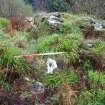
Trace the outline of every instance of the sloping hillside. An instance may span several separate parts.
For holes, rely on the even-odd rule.
[[[105,59],[104,55],[105,47],[105,21],[95,18],[87,16],[79,15],[74,15],[66,13],[39,13],[41,14],[36,14],[34,19],[30,17],[23,18],[19,17],[14,17],[9,20],[4,18],[0,18],[0,103],[4,105],[34,105],[32,104],[39,105],[105,105],[105,74],[104,75],[105,67]]]

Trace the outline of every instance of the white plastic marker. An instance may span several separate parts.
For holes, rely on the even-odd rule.
[[[47,72],[45,73],[49,74],[53,74],[54,71],[57,67],[57,65],[56,61],[51,58],[48,58],[46,65],[47,63]]]
[[[67,52],[56,52],[52,53],[47,53],[35,54],[26,54],[14,56],[16,58],[29,58],[35,56],[42,56],[55,55],[65,54]]]

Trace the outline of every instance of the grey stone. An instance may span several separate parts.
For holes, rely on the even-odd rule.
[[[55,12],[51,14],[56,17],[60,17],[62,15],[58,12]]]
[[[96,22],[94,25],[95,30],[98,31],[103,29],[103,27],[101,23],[100,22]]]
[[[104,27],[105,29],[105,22],[100,20],[100,21],[90,17],[82,17],[82,19],[87,20],[90,24],[91,25],[95,27],[93,28],[97,31],[102,30]]]
[[[36,82],[32,84],[31,91],[38,93],[44,93],[45,89],[44,85],[40,82]]]
[[[57,17],[53,15],[51,15],[48,19],[49,26],[52,28],[57,29],[58,29],[61,24],[60,19]]]

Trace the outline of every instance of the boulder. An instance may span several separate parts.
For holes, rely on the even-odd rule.
[[[31,91],[35,93],[42,93],[42,95],[45,91],[45,88],[43,84],[42,83],[37,81],[38,82],[35,82],[32,84]]]
[[[95,24],[93,24],[95,31],[99,31],[103,29],[103,27],[101,23],[97,21],[96,20]]]
[[[60,18],[53,15],[51,15],[48,19],[48,23],[50,27],[50,28],[55,29],[59,29],[59,28],[61,24]]]
[[[82,17],[83,20],[86,20],[92,24],[93,22],[94,24],[96,20],[90,17]]]
[[[52,15],[56,17],[60,17],[62,15],[58,12],[53,12],[55,13],[51,13]]]
[[[60,25],[60,22],[56,20],[52,19],[49,19],[48,22],[49,22],[49,26],[52,28],[54,28],[58,29]]]
[[[34,17],[34,21],[35,20],[39,22],[43,22],[44,20],[48,20],[50,17],[51,16],[55,18],[56,16],[56,18],[60,18],[60,13],[58,12],[54,12],[52,13],[39,13]]]
[[[90,25],[94,26],[95,31],[99,31],[103,29],[104,27],[105,29],[105,22],[104,21],[100,21],[90,17],[83,17],[81,18],[89,22]]]
[[[45,99],[45,95],[44,97],[45,91],[45,87],[42,83],[37,81],[38,82],[33,82],[33,83],[30,88],[30,90],[34,99],[35,100],[39,100],[39,102],[43,103]]]

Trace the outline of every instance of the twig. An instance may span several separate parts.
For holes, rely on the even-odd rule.
[[[24,55],[13,56],[16,58],[30,58],[36,56],[43,56],[54,55],[58,55],[66,53],[64,52],[55,52],[51,53],[47,53],[35,54],[22,54]]]

